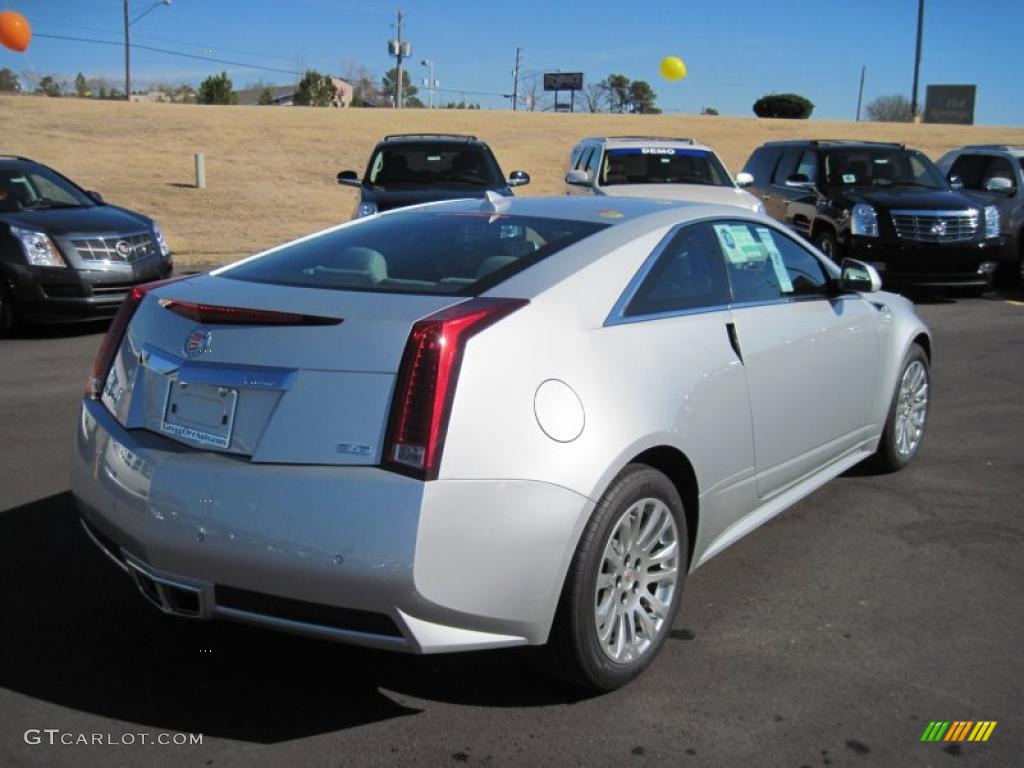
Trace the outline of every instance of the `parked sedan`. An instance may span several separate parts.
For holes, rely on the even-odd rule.
[[[157,222],[139,213],[105,203],[99,193],[86,191],[52,169],[26,158],[0,156],[0,338],[11,331],[16,321],[35,322],[64,321],[113,316],[121,302],[134,286],[170,275],[172,268],[171,253]]]
[[[737,208],[639,199],[491,197],[445,202],[358,219],[203,275],[136,288],[117,316],[97,356],[76,431],[71,485],[87,532],[151,602],[167,613],[199,618],[220,617],[387,649],[426,653],[530,645],[545,668],[584,688],[604,691],[625,684],[651,663],[673,624],[685,575],[825,482],[866,458],[889,470],[906,466],[922,446],[929,401],[930,336],[907,300],[884,292],[872,267],[851,260],[841,269],[770,219]]]

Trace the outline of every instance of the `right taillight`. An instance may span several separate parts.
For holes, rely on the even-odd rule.
[[[466,342],[474,335],[527,304],[528,300],[495,298],[475,298],[437,313],[415,323],[410,333],[398,374],[384,447],[383,464],[385,468],[423,480],[433,480],[437,476],[460,366]]]
[[[124,299],[111,323],[95,358],[91,372],[86,382],[85,395],[92,399],[100,399],[104,385],[127,328],[135,312],[145,295],[150,291],[185,278],[181,276],[135,286]]]

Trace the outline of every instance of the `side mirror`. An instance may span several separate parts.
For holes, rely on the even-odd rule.
[[[530,177],[528,173],[520,170],[513,170],[510,174],[507,180],[508,186],[513,187],[526,185],[530,183]]]
[[[574,169],[565,174],[565,183],[570,185],[581,186],[590,186],[590,178],[588,172],[580,169]]]
[[[1012,181],[1004,177],[992,177],[985,182],[984,187],[985,191],[1002,194],[1011,195],[1014,190]]]
[[[785,186],[793,188],[811,189],[814,185],[806,174],[794,173],[787,177],[785,181]]]
[[[337,174],[337,180],[338,184],[357,187],[362,185],[356,172],[351,170],[345,170],[347,171],[342,171]]]
[[[950,175],[948,179],[951,189],[957,191],[962,190],[964,185],[960,176],[954,175]]]
[[[87,196],[91,198],[94,202],[101,205],[106,203],[100,193],[96,191],[87,191]]]
[[[866,293],[873,293],[882,289],[882,280],[876,269],[869,264],[856,260],[847,258],[842,261],[841,267],[840,286],[842,290]]]
[[[755,180],[752,174],[745,172],[741,172],[736,175],[735,180],[736,185],[741,188],[752,185]]]

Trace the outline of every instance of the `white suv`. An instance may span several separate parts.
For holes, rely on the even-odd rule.
[[[749,174],[740,173],[734,181],[713,149],[687,138],[620,136],[616,137],[592,137],[581,140],[572,150],[565,178],[568,195],[591,195],[657,198],[739,206],[758,213],[764,213],[764,207],[756,197],[740,188],[753,182]]]

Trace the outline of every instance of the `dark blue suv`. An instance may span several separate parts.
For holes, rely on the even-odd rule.
[[[506,180],[488,144],[474,136],[451,134],[403,134],[386,136],[376,146],[362,180],[354,170],[341,171],[337,176],[338,183],[359,188],[361,193],[354,219],[399,207],[452,199],[484,197],[490,190],[510,197],[513,187],[528,184],[531,178],[524,171],[513,171]]]

